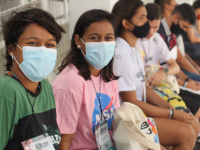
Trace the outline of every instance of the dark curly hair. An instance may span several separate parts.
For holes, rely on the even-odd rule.
[[[2,21],[3,23],[2,28],[3,26],[3,34],[6,47],[6,55],[5,53],[6,61],[6,70],[9,71],[11,70],[12,64],[12,59],[8,52],[8,48],[12,45],[14,47],[15,47],[15,43],[17,43],[19,38],[23,33],[27,26],[33,23],[37,23],[38,25],[42,26],[47,29],[48,32],[52,34],[55,38],[58,44],[62,36],[61,34],[62,32],[65,33],[65,31],[62,27],[58,25],[53,16],[49,13],[41,9],[33,8],[29,8],[19,12],[12,12],[8,20],[9,21]]]
[[[107,20],[113,27],[116,36],[116,18],[108,12],[98,9],[94,9],[89,11],[88,11],[81,15],[77,22],[75,26],[74,32],[71,39],[71,45],[69,53],[67,55],[62,62],[61,66],[59,68],[59,72],[60,72],[67,66],[73,64],[79,71],[79,75],[80,75],[86,80],[92,79],[91,78],[91,74],[89,68],[89,66],[86,61],[83,55],[79,49],[78,49],[74,39],[74,37],[77,33],[81,39],[84,34],[89,26],[93,23],[105,20]],[[120,77],[115,76],[113,72],[113,58],[108,64],[108,65],[104,67],[101,71],[102,79],[103,77],[104,82],[108,82],[112,80],[116,80]]]

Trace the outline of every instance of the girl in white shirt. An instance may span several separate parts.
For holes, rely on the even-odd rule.
[[[170,105],[162,99],[148,86],[146,86],[144,78],[144,66],[141,59],[140,55],[138,51],[136,43],[138,38],[142,38],[146,37],[149,31],[150,26],[148,21],[146,17],[147,13],[142,1],[138,0],[119,0],[115,5],[112,11],[112,14],[116,15],[118,21],[117,24],[117,30],[118,36],[116,40],[116,47],[114,63],[114,71],[116,75],[121,76],[118,82],[119,84],[120,97],[123,102],[130,102],[136,105],[142,109],[146,115],[154,118],[158,131],[161,144],[167,146],[174,146],[172,150],[190,150],[194,148],[195,143],[198,133],[198,120],[195,118],[184,112],[173,109],[171,105]],[[144,101],[146,96],[147,103]]]

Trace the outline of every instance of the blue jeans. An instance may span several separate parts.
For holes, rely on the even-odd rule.
[[[200,74],[196,74],[182,69],[182,70],[190,79],[200,82]]]

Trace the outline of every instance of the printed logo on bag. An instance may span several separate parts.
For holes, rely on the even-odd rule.
[[[159,140],[157,132],[155,125],[155,123],[153,119],[150,120],[150,118],[148,118],[147,121],[143,122],[141,125],[141,130],[145,131],[145,133],[149,135],[154,134],[155,134],[154,137],[154,141],[155,143],[159,143]]]
[[[115,111],[113,100],[113,97],[111,98],[107,95],[101,93],[100,95],[101,99],[100,98],[101,102],[101,105],[103,110],[103,114],[105,118],[105,120],[107,120],[108,128],[108,130],[110,130],[112,126],[112,122],[114,117]],[[101,112],[98,98],[96,97],[94,102],[95,104],[94,110],[93,111],[92,124],[92,128],[94,135],[95,133],[95,127],[100,124],[100,120],[103,121],[104,121],[104,118],[102,117],[101,116]],[[96,94],[99,95],[99,93]]]
[[[43,122],[43,126],[46,132],[48,132],[49,135],[51,139],[54,146],[59,145],[61,140],[61,138],[59,130],[57,129],[54,130],[53,127],[49,126],[46,126]]]

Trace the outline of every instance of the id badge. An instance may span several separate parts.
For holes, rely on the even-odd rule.
[[[99,124],[99,125],[95,127],[95,135],[97,143],[99,150],[115,150],[112,144],[112,141],[111,141],[108,129],[107,121],[105,121]]]
[[[48,134],[44,134],[46,135],[46,137],[43,135],[38,136],[34,138],[21,142],[22,145],[24,150],[55,150],[54,146],[53,145],[52,141]]]

